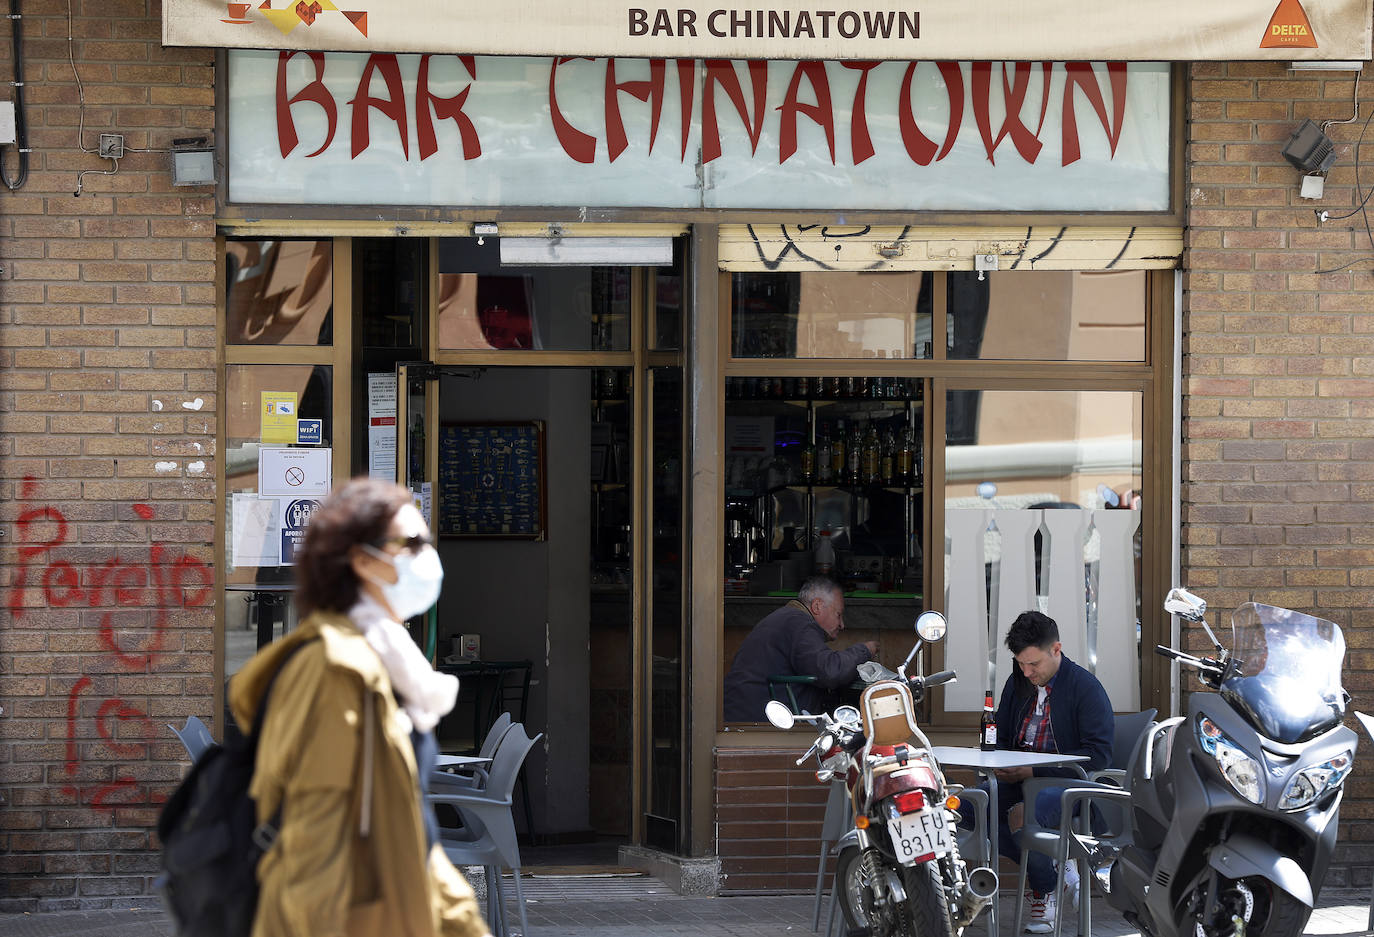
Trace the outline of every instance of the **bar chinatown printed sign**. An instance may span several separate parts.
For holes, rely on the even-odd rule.
[[[374,52],[378,51],[491,55],[561,55],[683,58],[867,60],[1191,61],[1277,59],[1357,60],[1371,57],[1371,0],[1166,0],[1150,3],[1121,3],[1081,0],[1029,3],[1012,0],[831,0],[763,5],[756,0],[709,0],[654,7],[641,0],[510,0],[458,3],[447,0],[163,0],[163,43],[169,45]]]
[[[1159,212],[1169,206],[1170,66],[1162,63],[988,63],[640,60],[234,51],[229,56],[229,198],[234,203],[410,205],[453,207],[550,206],[616,208]]]

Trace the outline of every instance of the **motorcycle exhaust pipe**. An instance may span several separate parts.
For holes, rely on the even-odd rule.
[[[959,897],[960,923],[965,926],[973,921],[977,916],[995,898],[999,883],[997,872],[987,867],[978,867],[968,872],[964,889]]]

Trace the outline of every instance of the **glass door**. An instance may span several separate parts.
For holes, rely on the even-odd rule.
[[[395,481],[411,491],[417,507],[436,538],[439,527],[435,480],[438,461],[438,393],[440,368],[429,362],[405,362],[397,364],[394,388],[394,415],[389,433],[396,441],[394,460]],[[438,604],[409,623],[418,645],[432,663],[437,662]],[[373,390],[369,387],[369,447],[372,447],[374,430],[382,430],[377,435],[383,440],[387,434],[386,415],[373,416]],[[386,403],[381,400],[377,412],[384,414]],[[383,395],[384,389],[379,382],[377,393]]]
[[[684,491],[683,478],[684,412],[682,368],[675,366],[647,367],[647,429],[645,522],[642,543],[645,554],[644,620],[648,625],[645,697],[648,712],[644,723],[647,735],[643,797],[645,845],[674,852],[682,849],[685,763],[683,745],[686,706],[683,622]]]

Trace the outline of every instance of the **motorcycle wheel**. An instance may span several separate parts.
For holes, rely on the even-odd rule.
[[[1312,910],[1265,879],[1253,877],[1229,882],[1237,913],[1246,920],[1246,934],[1261,934],[1265,937],[1301,937]],[[1189,927],[1180,928],[1180,933],[1194,937],[1232,937],[1237,931],[1229,921],[1219,922],[1210,929],[1201,921],[1194,919]],[[1246,904],[1243,898],[1235,894],[1243,890],[1250,895],[1248,915],[1242,911]]]
[[[930,861],[905,868],[905,884],[910,912],[915,925],[916,933],[924,937],[954,937],[954,930],[950,916],[950,910],[937,861]]]
[[[872,937],[925,937],[925,932],[915,929],[912,917],[910,901],[875,907],[872,883],[876,876],[892,868],[875,850],[870,850],[867,859],[862,849],[850,848],[843,851],[837,860],[836,877],[836,896],[839,901],[846,932],[865,931]]]

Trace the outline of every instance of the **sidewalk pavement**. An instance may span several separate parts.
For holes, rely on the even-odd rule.
[[[527,875],[524,879],[530,937],[790,937],[809,937],[814,897],[807,895],[709,898],[680,896],[650,877],[549,876]],[[173,937],[172,925],[163,911],[139,898],[136,907],[127,902],[107,910],[0,914],[0,937]],[[1326,937],[1365,937],[1369,895],[1344,890],[1325,892],[1304,933]],[[1094,903],[1094,924],[1091,937],[1139,937],[1139,932],[1132,929],[1099,898]],[[1003,892],[1003,934],[1009,936],[1014,909],[1009,892]],[[506,886],[513,932],[519,927],[509,881]],[[985,918],[965,932],[972,937],[983,937]],[[1072,932],[1071,919],[1065,919],[1065,933]]]

